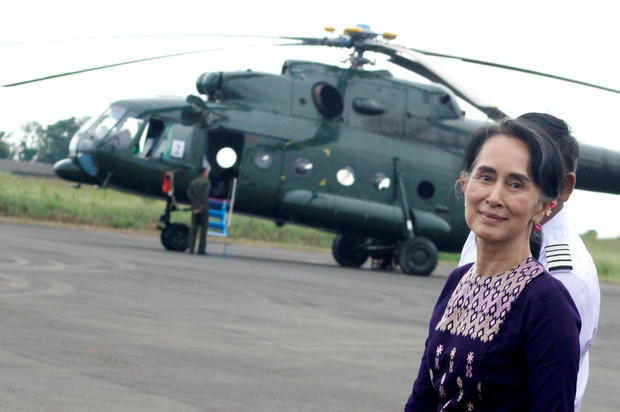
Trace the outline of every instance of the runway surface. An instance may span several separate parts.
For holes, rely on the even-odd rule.
[[[336,266],[328,253],[238,244],[232,245],[232,258],[219,255],[222,246],[213,244],[208,257],[166,252],[155,237],[139,235],[0,222],[0,409],[10,411],[233,411],[401,411],[418,368],[432,308],[451,266],[443,265],[429,278],[410,277],[399,273],[344,269]],[[581,411],[613,411],[620,403],[620,315],[620,285],[603,284],[600,330],[591,355],[590,381]]]

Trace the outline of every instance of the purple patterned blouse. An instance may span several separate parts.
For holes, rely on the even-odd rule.
[[[537,260],[529,258],[518,266],[502,274],[490,276],[476,275],[475,265],[465,265],[454,270],[448,279],[434,309],[419,371],[404,411],[573,411],[579,356],[579,341],[580,319],[576,308],[565,287],[545,271]]]

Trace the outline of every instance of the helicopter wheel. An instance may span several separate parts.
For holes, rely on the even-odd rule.
[[[359,267],[365,263],[369,255],[368,251],[365,248],[367,242],[365,238],[353,235],[339,235],[334,238],[332,245],[332,254],[339,265],[347,267]]]
[[[403,273],[421,276],[426,276],[430,275],[437,265],[438,259],[438,252],[433,242],[424,237],[415,237],[404,241],[400,246],[398,250],[398,261]]]
[[[173,223],[168,225],[162,230],[160,238],[162,243],[165,248],[169,250],[182,252],[188,248],[189,230],[188,226],[184,224],[177,223]]]

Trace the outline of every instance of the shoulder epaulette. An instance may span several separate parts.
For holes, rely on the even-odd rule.
[[[556,244],[554,245],[549,245],[545,247],[545,252],[547,259],[548,269],[549,271],[564,270],[572,270],[573,268],[571,256],[570,249],[568,244]]]

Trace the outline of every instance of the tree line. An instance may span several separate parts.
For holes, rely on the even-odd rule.
[[[53,163],[67,157],[69,142],[73,136],[89,118],[71,118],[58,121],[50,125],[44,126],[35,121],[28,122],[21,127],[23,134],[21,138],[16,141],[12,138],[12,134],[0,130],[0,159],[14,159],[22,161],[33,161],[45,163]]]

